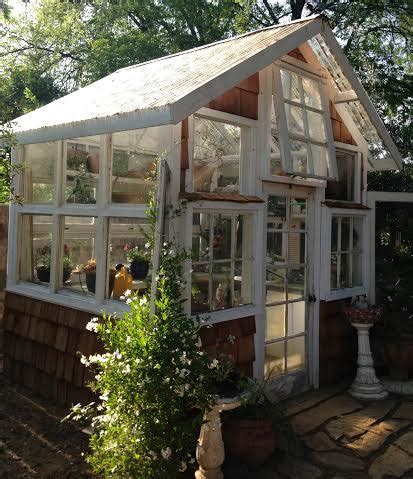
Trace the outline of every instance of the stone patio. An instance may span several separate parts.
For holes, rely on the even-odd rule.
[[[301,444],[298,451],[289,456],[279,451],[262,469],[254,471],[228,464],[226,468],[226,479],[236,478],[273,479],[285,478],[292,479],[362,479],[413,478],[413,398],[390,397],[383,401],[365,403],[354,399],[346,393],[347,387],[340,386],[308,392],[287,402],[287,411]]]

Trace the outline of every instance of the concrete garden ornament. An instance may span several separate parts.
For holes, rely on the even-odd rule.
[[[377,400],[386,398],[388,393],[377,377],[374,368],[373,358],[371,353],[369,335],[369,330],[380,317],[382,313],[381,308],[368,305],[365,298],[359,299],[353,299],[351,307],[345,308],[344,312],[345,316],[349,319],[353,327],[356,328],[358,337],[358,368],[356,377],[351,386],[349,392],[353,397],[363,400]]]

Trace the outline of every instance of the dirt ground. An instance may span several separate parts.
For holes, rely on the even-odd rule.
[[[27,478],[37,478],[82,479],[94,477],[81,454],[87,450],[88,437],[72,424],[67,422],[62,423],[61,419],[67,414],[66,410],[58,408],[22,389],[12,386],[0,378],[0,478],[14,479]]]

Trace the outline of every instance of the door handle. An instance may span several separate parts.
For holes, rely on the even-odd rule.
[[[317,299],[315,295],[313,294],[312,294],[308,296],[308,302],[311,303],[315,303]]]

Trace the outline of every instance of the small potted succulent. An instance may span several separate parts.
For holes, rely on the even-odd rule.
[[[38,255],[36,257],[36,275],[39,281],[41,282],[50,283],[51,254],[51,248],[48,244],[38,251]],[[63,268],[63,283],[67,282],[70,278],[73,267],[71,260],[70,252],[68,247],[65,243],[64,247]]]
[[[95,293],[96,285],[96,259],[89,259],[87,264],[82,267],[81,270],[85,275],[86,279],[86,285],[89,292]],[[113,291],[114,286],[115,278],[117,272],[115,268],[111,267],[109,271],[109,298]]]
[[[130,274],[134,280],[144,280],[148,274],[150,261],[148,252],[139,248],[139,246],[132,247],[128,244],[125,244],[124,250],[127,254],[128,259],[130,263]]]

